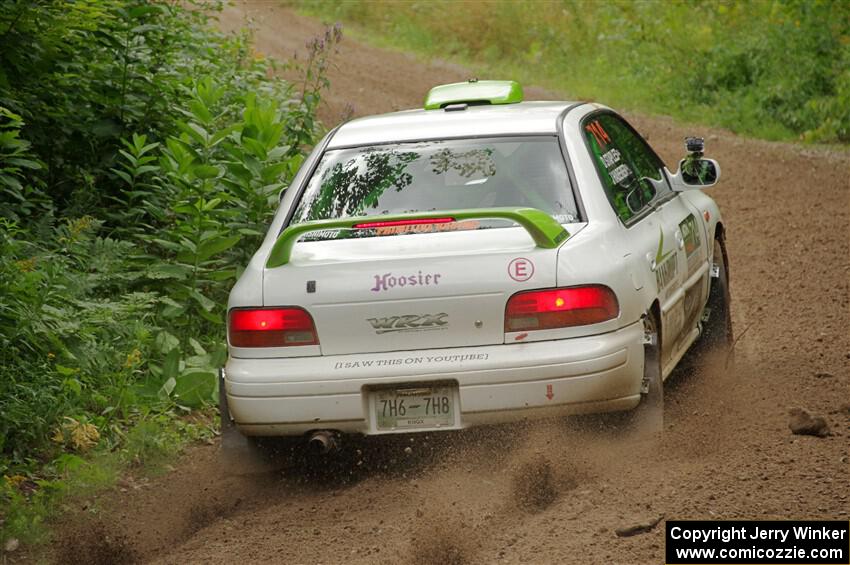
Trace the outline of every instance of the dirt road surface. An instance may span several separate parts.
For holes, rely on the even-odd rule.
[[[619,538],[615,529],[658,519],[848,519],[850,487],[847,457],[850,434],[850,332],[848,294],[850,274],[850,154],[843,152],[750,140],[706,127],[683,127],[663,117],[628,116],[671,164],[681,156],[684,135],[705,134],[709,154],[722,162],[724,179],[712,192],[724,212],[728,229],[734,328],[739,337],[734,371],[719,363],[668,382],[665,433],[662,440],[637,446],[610,433],[583,430],[573,421],[560,421],[476,431],[458,436],[359,444],[325,463],[292,463],[277,471],[248,476],[223,476],[216,460],[216,446],[193,447],[173,471],[150,481],[127,480],[98,502],[100,526],[73,533],[56,547],[56,559],[67,562],[106,562],[133,559],[147,563],[434,563],[662,563],[664,545],[663,522],[646,534]],[[358,115],[418,106],[429,87],[474,76],[473,70],[377,49],[345,37],[330,76],[332,84],[321,117],[332,126],[350,103]],[[320,24],[265,1],[228,8],[221,25],[235,30],[251,19],[259,52],[285,60],[323,30]],[[825,416],[833,434],[824,438],[791,435],[787,410],[798,405]],[[527,98],[552,98],[543,91],[528,88]]]

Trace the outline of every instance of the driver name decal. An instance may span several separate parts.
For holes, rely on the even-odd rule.
[[[610,172],[610,176],[615,184],[620,184],[624,180],[629,177],[632,173],[631,169],[625,164],[621,164]]]
[[[607,168],[611,167],[620,161],[620,152],[616,149],[612,149],[607,152],[601,155],[601,159]]]

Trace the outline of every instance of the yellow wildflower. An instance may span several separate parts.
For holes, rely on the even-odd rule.
[[[87,424],[80,424],[71,431],[71,443],[74,448],[80,451],[85,451],[97,445],[100,438],[99,432],[94,425],[85,423]]]
[[[75,241],[83,233],[89,230],[94,225],[94,217],[87,215],[73,220],[69,220],[67,226],[69,236],[68,240]]]
[[[27,480],[24,476],[20,475],[16,475],[10,476],[4,475],[4,478],[8,486],[15,488],[19,487],[19,485]]]
[[[61,436],[63,442],[67,440],[74,449],[80,451],[86,451],[97,445],[100,438],[99,432],[94,425],[80,422],[70,417],[65,417],[66,422],[63,424],[61,432],[58,429],[53,438],[55,442]]]
[[[62,428],[56,428],[53,435],[51,437],[51,441],[60,444],[65,444],[65,437]]]
[[[125,362],[124,367],[129,369],[134,367],[141,363],[141,351],[136,348],[129,354],[128,354]]]
[[[19,260],[15,262],[15,264],[19,271],[26,273],[27,272],[32,272],[35,268],[36,262],[36,258],[32,258]]]

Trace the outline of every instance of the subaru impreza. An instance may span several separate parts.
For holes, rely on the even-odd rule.
[[[724,223],[717,205],[703,190],[719,181],[720,165],[704,156],[702,139],[688,138],[685,156],[673,172],[622,115],[593,102],[526,102],[516,81],[472,81],[435,87],[428,93],[423,108],[351,120],[330,131],[309,156],[283,195],[266,237],[230,294],[227,318],[228,359],[220,378],[222,419],[228,434],[301,437],[323,450],[345,434],[371,435],[456,430],[478,425],[583,413],[621,412],[662,414],[664,381],[695,342],[722,348],[732,341]]]

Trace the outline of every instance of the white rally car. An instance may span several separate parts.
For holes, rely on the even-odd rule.
[[[719,165],[702,157],[702,139],[688,138],[689,153],[673,174],[643,138],[615,111],[593,102],[522,102],[522,88],[514,81],[473,81],[432,88],[423,108],[357,119],[335,128],[317,146],[285,192],[265,240],[230,294],[227,323],[229,358],[221,374],[221,407],[225,433],[249,436],[301,436],[325,450],[342,434],[386,434],[458,429],[476,425],[577,413],[627,411],[646,406],[660,414],[663,381],[697,339],[725,347],[731,339],[724,228],[717,204],[700,190],[718,181]]]

